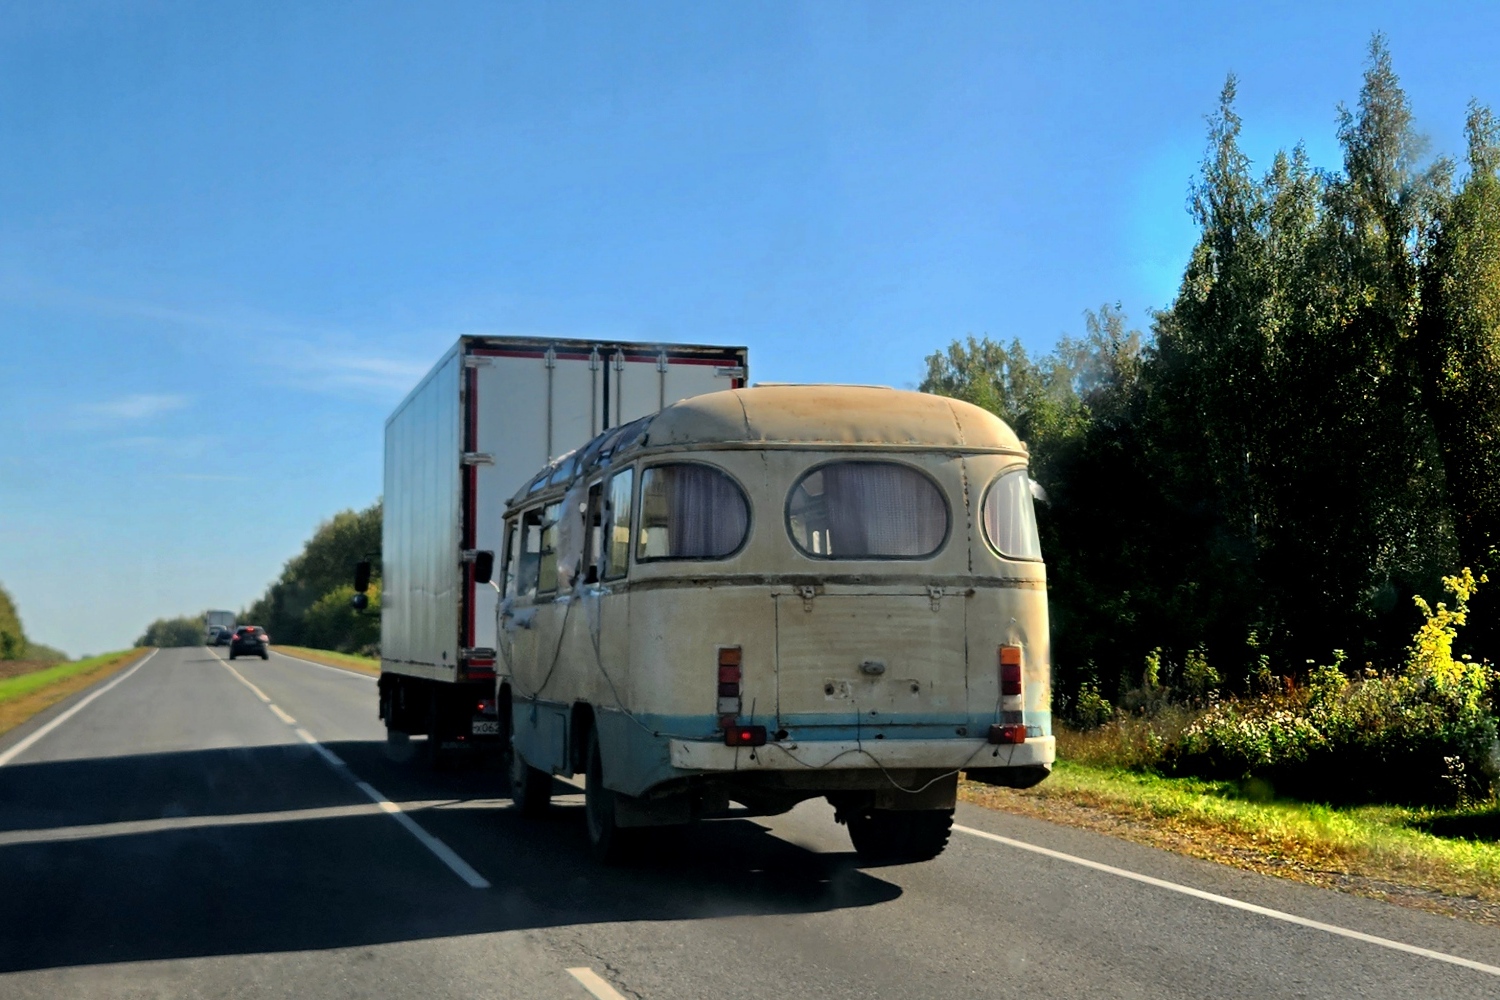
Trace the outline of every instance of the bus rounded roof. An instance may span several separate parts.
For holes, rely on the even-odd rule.
[[[1015,451],[1024,454],[1025,446],[1006,423],[988,411],[962,400],[918,392],[871,386],[803,384],[762,386],[715,392],[688,398],[671,404],[652,418],[639,444],[643,448],[701,444],[803,444],[874,445]]]

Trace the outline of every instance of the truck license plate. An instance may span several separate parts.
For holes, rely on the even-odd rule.
[[[499,731],[499,725],[498,720],[486,720],[476,719],[472,721],[472,735],[498,735]]]

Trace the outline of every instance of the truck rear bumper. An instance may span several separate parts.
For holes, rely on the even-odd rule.
[[[1055,740],[1054,736],[1030,737],[1024,744],[992,745],[979,739],[824,741],[787,741],[756,747],[729,747],[720,742],[674,739],[669,741],[671,765],[677,769],[702,772],[739,772],[804,770],[809,768],[851,770],[884,768],[953,770],[1051,765],[1055,759]]]

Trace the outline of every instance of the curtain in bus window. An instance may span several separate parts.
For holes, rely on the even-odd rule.
[[[720,470],[702,464],[676,464],[650,467],[643,475],[641,509],[641,530],[638,559],[723,558],[739,548],[748,530],[748,502],[737,484]]]
[[[986,495],[982,510],[982,520],[990,543],[1005,557],[1021,560],[1038,560],[1042,558],[1028,474],[1025,470],[1016,470],[999,476]]]
[[[880,462],[847,462],[825,465],[803,478],[794,490],[788,509],[793,537],[806,554],[837,559],[926,557],[938,551],[948,533],[948,506],[939,488],[922,473],[906,466]]]

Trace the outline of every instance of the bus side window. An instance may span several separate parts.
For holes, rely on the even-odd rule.
[[[533,597],[537,590],[540,571],[542,528],[542,511],[535,508],[523,513],[520,528],[520,550],[518,563],[516,589],[515,593],[517,597]]]
[[[536,585],[538,593],[554,593],[558,587],[558,566],[557,557],[558,527],[561,511],[561,503],[554,503],[545,507],[540,513],[540,522],[539,562]]]
[[[590,485],[585,508],[585,551],[582,571],[584,583],[591,584],[599,582],[602,559],[603,527],[603,482],[599,481]]]
[[[605,532],[608,542],[606,550],[603,575],[606,580],[623,578],[627,574],[631,536],[631,522],[633,479],[633,469],[627,468],[613,474],[608,483],[608,497],[605,515]]]
[[[518,555],[518,520],[513,518],[505,523],[505,538],[503,558],[500,580],[501,594],[506,597],[516,597],[516,562]]]

